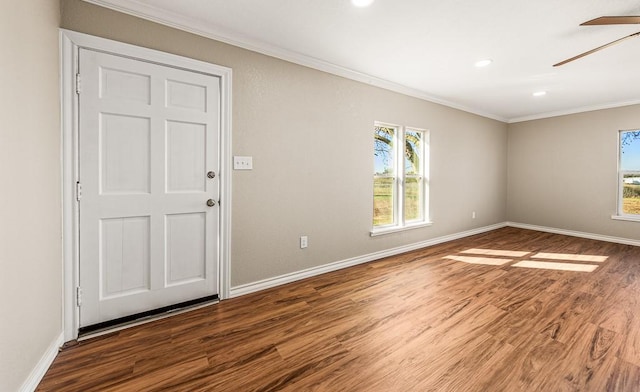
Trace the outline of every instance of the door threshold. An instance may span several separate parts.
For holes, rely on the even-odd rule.
[[[176,315],[213,305],[219,303],[219,299],[218,295],[214,295],[196,300],[189,301],[174,305],[169,306],[154,310],[136,314],[129,316],[81,328],[79,330],[77,341],[83,341],[119,331],[136,326],[148,323]]]

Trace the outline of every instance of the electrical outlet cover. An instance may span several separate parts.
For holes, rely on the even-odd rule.
[[[234,170],[252,170],[252,157],[250,156],[234,156],[233,158]]]

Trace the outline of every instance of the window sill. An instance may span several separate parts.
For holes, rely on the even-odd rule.
[[[406,231],[419,228],[427,227],[432,225],[432,222],[421,222],[419,223],[411,224],[404,226],[400,227],[396,226],[383,228],[377,228],[370,231],[371,237],[394,233]]]
[[[640,215],[636,216],[624,215],[613,215],[612,214],[611,219],[615,220],[630,221],[636,222],[640,222]]]

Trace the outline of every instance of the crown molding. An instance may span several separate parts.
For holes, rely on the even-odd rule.
[[[424,91],[406,86],[348,68],[340,66],[324,60],[292,51],[240,34],[231,32],[206,23],[202,21],[193,19],[135,0],[82,0],[89,3],[130,15],[231,45],[307,67],[412,97],[472,114],[506,123],[515,123],[561,116],[586,112],[640,104],[640,100],[607,103],[516,117],[506,117],[467,106],[435,96],[429,94]]]
[[[334,64],[317,58],[292,51],[245,36],[226,31],[199,21],[146,4],[136,0],[83,0],[83,1],[181,30],[238,47],[342,77],[409,96],[469,113],[507,123],[507,118],[491,113],[476,109],[427,94],[426,92]]]
[[[581,107],[559,111],[549,112],[520,117],[512,118],[507,121],[509,123],[515,123],[542,119],[562,116],[600,110],[610,109],[640,104],[640,100],[631,100],[633,101],[628,101],[595,105]]]

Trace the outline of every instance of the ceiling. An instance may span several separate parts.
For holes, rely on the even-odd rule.
[[[640,1],[634,0],[377,0],[368,8],[356,8],[346,0],[84,0],[273,56],[503,121],[512,122],[578,112],[640,103],[640,38],[631,39],[560,67],[551,67],[555,63],[640,30],[640,25],[578,26],[582,22],[605,15],[640,15]],[[493,64],[483,68],[474,67],[475,61],[489,58]],[[547,91],[545,96],[533,97],[535,91]]]

